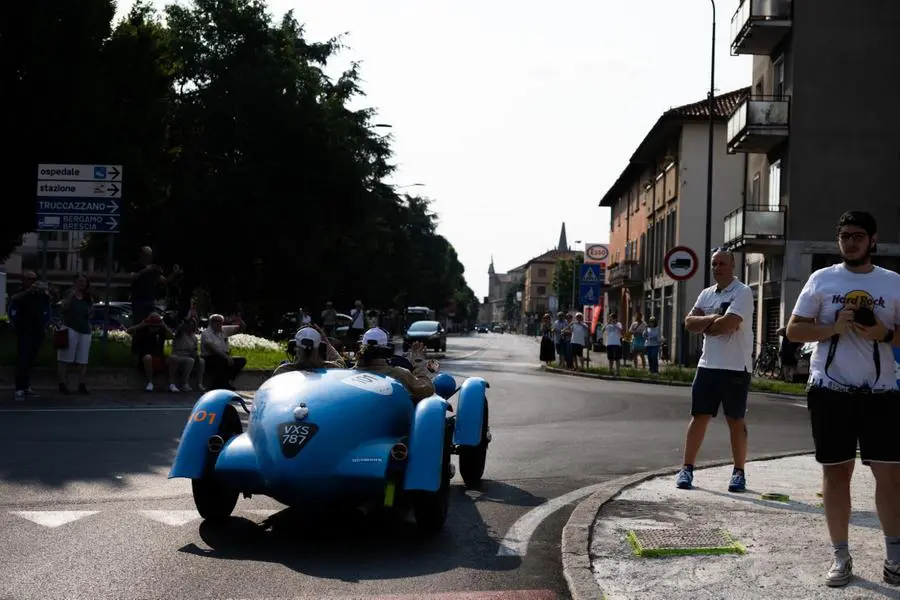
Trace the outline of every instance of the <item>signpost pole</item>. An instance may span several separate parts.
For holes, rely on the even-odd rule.
[[[114,234],[109,234],[107,237],[108,240],[106,274],[106,300],[103,335],[104,343],[108,342],[108,332],[110,320],[111,285],[114,250]]]

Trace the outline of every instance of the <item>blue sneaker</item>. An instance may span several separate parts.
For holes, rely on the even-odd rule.
[[[677,475],[676,480],[676,484],[677,488],[682,489],[692,489],[693,472],[685,468],[682,468]]]
[[[744,492],[746,489],[746,478],[745,474],[741,471],[735,470],[732,474],[728,489],[729,492]]]

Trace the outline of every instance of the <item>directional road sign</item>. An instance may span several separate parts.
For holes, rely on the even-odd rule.
[[[36,191],[37,231],[71,231],[119,233],[123,169],[121,165],[39,164],[38,169]]]
[[[666,273],[671,278],[677,281],[681,281],[689,279],[694,276],[698,269],[698,259],[697,255],[691,248],[684,246],[676,246],[669,250],[664,257],[663,265]]]
[[[37,180],[37,196],[42,197],[74,197],[78,198],[99,197],[116,198],[121,197],[121,188],[118,182],[67,181]]]
[[[580,272],[580,300],[582,305],[595,305],[600,301],[601,295],[601,286],[604,282],[605,276],[605,264],[586,263],[581,265]]]
[[[117,217],[94,214],[74,214],[70,213],[56,214],[39,213],[37,231],[72,231],[117,233],[119,224]]]

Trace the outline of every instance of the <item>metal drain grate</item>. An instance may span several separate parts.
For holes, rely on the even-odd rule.
[[[681,555],[708,555],[732,553],[745,554],[745,548],[730,535],[727,531],[719,529],[692,528],[654,529],[629,530],[626,536],[636,555],[644,557],[655,557]]]

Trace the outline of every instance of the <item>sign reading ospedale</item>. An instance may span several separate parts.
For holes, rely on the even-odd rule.
[[[609,255],[609,249],[607,244],[593,243],[589,243],[585,245],[584,256],[584,261],[587,263],[606,263]]]

